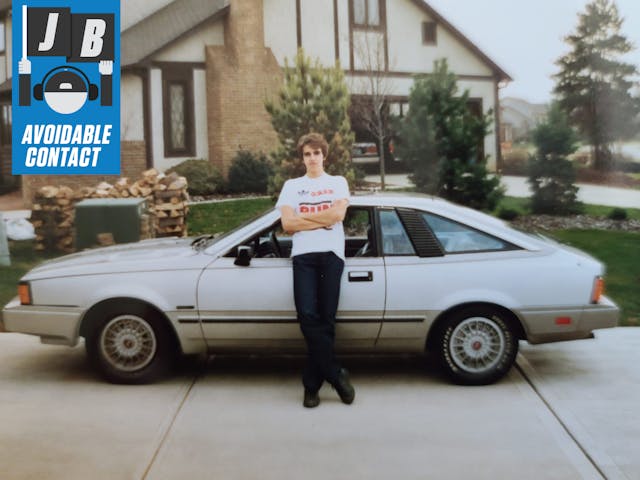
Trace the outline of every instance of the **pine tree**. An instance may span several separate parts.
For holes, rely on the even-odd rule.
[[[344,176],[352,187],[356,181],[356,173],[351,164],[350,153],[354,139],[348,115],[350,99],[342,70],[338,64],[332,68],[323,68],[317,60],[313,61],[305,55],[303,49],[299,49],[293,67],[289,67],[289,62],[285,58],[285,80],[276,100],[267,100],[264,105],[271,116],[272,124],[279,137],[279,146],[271,155],[275,165],[275,174],[271,181],[270,190],[274,194],[280,191],[283,184],[287,179],[305,175],[305,167],[296,150],[297,141],[304,134],[315,132],[323,134],[329,144],[329,149],[325,164],[325,171],[330,174]]]
[[[615,2],[611,0],[595,0],[586,6],[585,12],[579,15],[579,20],[576,32],[564,39],[571,47],[571,51],[556,62],[561,71],[555,75],[557,81],[554,91],[558,96],[561,108],[567,113],[570,123],[575,126],[592,147],[594,156],[594,165],[596,169],[603,171],[609,170],[613,163],[610,145],[613,141],[631,137],[638,132],[637,116],[640,112],[640,100],[630,94],[634,84],[632,77],[638,73],[636,67],[620,60],[620,56],[632,50],[632,45],[621,32],[623,20],[619,15]]]
[[[455,75],[449,70],[445,59],[434,62],[434,72],[427,77],[417,78],[409,94],[409,113],[398,123],[397,155],[409,164],[413,172],[410,178],[419,190],[431,194],[437,194],[455,202],[481,209],[492,209],[500,198],[503,192],[499,185],[499,179],[488,174],[485,164],[486,158],[480,159],[479,147],[488,133],[492,116],[491,112],[481,116],[475,115],[469,108],[469,91],[459,92]]]
[[[538,125],[533,132],[532,136],[537,149],[536,155],[531,157],[529,164],[529,182],[532,188],[531,207],[533,213],[564,215],[581,211],[581,206],[577,200],[578,187],[574,184],[576,177],[572,162],[566,157],[577,150],[577,135],[569,125],[566,116],[558,104],[553,104],[548,113],[546,121]]]

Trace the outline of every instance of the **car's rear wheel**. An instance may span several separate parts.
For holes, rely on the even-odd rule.
[[[509,370],[513,364],[518,351],[518,339],[514,334],[505,315],[497,309],[485,306],[471,306],[454,312],[445,318],[438,335],[437,350],[444,369],[448,376],[457,383],[468,385],[483,385],[492,383],[503,377]]]
[[[152,382],[166,373],[170,366],[175,355],[172,339],[166,325],[156,315],[144,308],[135,308],[130,311],[117,311],[104,316],[93,324],[86,338],[86,347],[88,355],[94,364],[109,381],[116,383],[135,384]]]

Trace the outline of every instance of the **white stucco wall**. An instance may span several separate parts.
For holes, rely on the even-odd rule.
[[[350,59],[349,30],[349,25],[348,0],[338,0],[337,4],[338,8],[338,27],[339,53],[341,66],[345,69],[351,69]]]
[[[157,53],[153,58],[154,61],[162,61],[173,62],[177,61],[184,62],[205,62],[205,45],[224,45],[224,29],[223,22],[219,20],[199,27],[195,29],[182,39]]]
[[[269,47],[280,65],[284,65],[284,59],[293,59],[297,53],[296,10],[296,5],[295,0],[263,0],[264,30],[264,34],[265,46]]]
[[[121,74],[121,140],[126,141],[140,141],[144,140],[144,119],[143,94],[143,84],[142,80],[138,75],[128,74]]]
[[[434,60],[445,57],[448,59],[450,69],[460,75],[491,75],[492,73],[488,66],[484,63],[453,35],[439,24],[437,28],[437,45],[422,45],[422,22],[431,20],[426,13],[408,0],[401,0],[402,8],[387,8],[387,18],[389,61],[394,66],[394,70],[406,72],[428,72],[432,70]]]
[[[333,66],[335,63],[335,42],[333,2],[329,0],[322,1],[312,0],[301,0],[301,32],[302,46],[306,52],[312,52],[313,58],[318,58],[323,65]]]

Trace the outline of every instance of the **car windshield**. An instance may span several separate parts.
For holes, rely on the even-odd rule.
[[[270,208],[269,209],[256,215],[242,223],[238,226],[226,232],[214,234],[204,234],[194,238],[191,244],[193,248],[198,249],[198,250],[207,248],[212,245],[254,222],[259,219],[269,214],[275,209]]]

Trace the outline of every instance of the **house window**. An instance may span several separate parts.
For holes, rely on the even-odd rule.
[[[380,0],[353,0],[353,22],[356,27],[371,27],[376,28],[380,27],[381,21],[381,17]]]
[[[12,108],[10,104],[2,104],[0,107],[0,145],[12,145]]]
[[[168,67],[163,70],[163,113],[165,157],[195,156],[194,114],[193,79],[192,69],[181,67]]]
[[[0,20],[0,53],[4,53],[6,48],[5,41],[5,24],[3,20]]]
[[[424,45],[437,45],[437,26],[436,22],[422,22],[422,40]]]

